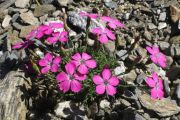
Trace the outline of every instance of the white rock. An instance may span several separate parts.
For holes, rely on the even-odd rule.
[[[25,8],[26,6],[27,5],[28,5],[30,0],[16,0],[15,2],[15,6],[21,8]]]
[[[110,107],[110,102],[104,99],[104,101],[103,99],[100,103],[100,108],[103,109],[109,109]]]
[[[4,28],[9,26],[11,20],[12,18],[10,17],[12,16],[6,15],[2,23],[2,27]]]
[[[120,61],[118,61],[119,65],[119,66],[114,69],[115,76],[116,75],[118,75],[124,73],[126,69],[124,65],[124,62]]]
[[[179,19],[178,28],[180,31],[180,21]]]
[[[31,25],[37,25],[39,22],[37,18],[35,17],[34,16],[32,12],[33,11],[29,11],[25,13],[21,13],[20,16],[23,21]]]
[[[167,24],[164,22],[160,22],[158,25],[158,30],[162,29],[167,27]]]

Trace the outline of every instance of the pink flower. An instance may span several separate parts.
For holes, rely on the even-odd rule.
[[[99,28],[93,28],[91,31],[91,32],[96,34],[99,35],[99,41],[102,43],[107,43],[108,42],[108,38],[112,39],[110,40],[115,40],[116,39],[115,35],[112,31],[107,28],[101,29],[103,28],[97,27]]]
[[[146,47],[146,50],[151,54],[150,57],[152,61],[156,64],[157,64],[162,67],[165,68],[166,66],[166,56],[164,54],[160,52],[158,47],[153,47],[155,46],[151,47],[150,46]]]
[[[112,18],[108,16],[104,16],[100,18],[102,21],[108,22],[108,26],[113,29],[116,29],[118,27],[124,28],[125,27],[123,23],[119,22],[120,21],[114,18]]]
[[[104,94],[106,92],[107,94],[112,96],[116,94],[116,88],[115,88],[119,83],[119,79],[116,77],[111,75],[111,71],[108,69],[103,69],[101,76],[99,75],[94,75],[93,78],[93,82],[97,85],[96,88],[96,93],[99,94]]]
[[[77,71],[82,74],[87,74],[90,67],[92,69],[96,67],[96,61],[92,59],[92,57],[86,53],[83,52],[81,56],[80,53],[77,53],[72,56],[72,60],[73,59],[71,62],[75,64],[77,68]]]
[[[61,61],[61,58],[62,57],[58,56],[54,58],[54,56],[50,53],[48,53],[44,56],[45,57],[40,60],[39,61],[39,65],[42,67],[41,72],[41,73],[45,74],[49,72],[49,70],[52,72],[57,72],[58,70],[59,65]]]
[[[85,12],[80,12],[81,17],[82,16],[85,16],[91,18],[92,19],[96,19],[98,16],[98,14],[92,14]]]
[[[68,33],[65,31],[60,32],[52,33],[52,36],[54,37],[48,37],[47,40],[50,44],[53,44],[57,42],[58,41],[64,42],[68,41]]]
[[[57,80],[59,85],[59,89],[63,91],[64,93],[70,90],[74,92],[79,92],[82,88],[82,84],[79,82],[85,80],[87,76],[86,75],[82,75],[75,73],[76,67],[75,65],[71,63],[67,63],[65,66],[65,68],[66,72],[62,72],[57,75],[56,78]]]
[[[163,82],[160,78],[159,80],[157,73],[154,72],[152,75],[152,77],[147,77],[146,80],[147,85],[151,88],[152,88],[151,91],[151,97],[154,99],[162,99],[164,97],[163,86]]]
[[[49,25],[44,25],[43,28],[44,26],[43,30],[44,28],[44,33],[47,35],[49,35],[53,33],[55,29],[63,28],[65,26],[61,23],[54,22],[56,23],[49,23]]]
[[[44,35],[44,31],[47,29],[43,26],[45,25],[42,25],[38,27],[34,30],[33,30],[27,35],[26,40],[30,40],[35,38],[39,39],[43,37]]]

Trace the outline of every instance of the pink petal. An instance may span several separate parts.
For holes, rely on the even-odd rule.
[[[40,61],[39,59],[39,65],[42,66],[47,66],[49,62],[45,59],[41,59]]]
[[[57,72],[59,67],[60,66],[56,64],[52,64],[51,69],[52,72]]]
[[[82,74],[87,74],[88,73],[88,69],[86,65],[85,64],[81,64],[78,68],[78,72]]]
[[[163,90],[163,80],[159,79],[158,84],[159,89]]]
[[[67,63],[65,66],[66,72],[71,75],[74,73],[76,68],[74,64],[71,63]]]
[[[117,77],[113,76],[108,80],[108,84],[113,86],[117,86],[119,83],[119,79]]]
[[[57,33],[52,33],[53,38],[54,37],[58,37],[59,38],[61,34],[60,32],[55,32]]]
[[[118,26],[122,28],[124,28],[126,26],[118,20],[114,20],[114,23]]]
[[[117,27],[113,22],[109,22],[111,23],[108,23],[109,27],[113,28],[111,29],[116,29]]]
[[[72,57],[73,59],[78,61],[81,60],[81,55],[78,53],[74,54]]]
[[[58,40],[60,40],[60,42],[67,42],[68,40],[68,38],[66,37],[62,37]]]
[[[115,40],[116,38],[112,31],[106,28],[105,27],[105,32],[107,35],[111,40]]]
[[[71,60],[70,63],[74,64],[76,67],[80,65],[79,61],[73,60]]]
[[[152,47],[154,54],[156,54],[160,52],[158,47],[153,47],[155,46]]]
[[[153,62],[153,63],[157,64],[158,62],[158,60],[156,56],[154,55],[150,55],[150,57]]]
[[[154,54],[154,52],[152,48],[148,46],[147,45],[146,49],[150,54]]]
[[[64,25],[61,23],[49,23],[49,26],[53,28],[63,28]]]
[[[35,37],[38,39],[42,38],[44,35],[44,33],[42,32],[38,32]]]
[[[94,60],[89,60],[85,61],[85,64],[87,67],[92,69],[96,67],[96,61]]]
[[[48,28],[44,33],[47,35],[49,35],[53,33],[53,30],[50,28]]]
[[[61,61],[61,57],[60,56],[56,56],[58,57],[54,58],[53,63],[55,64],[59,64]]]
[[[50,44],[53,44],[57,42],[58,41],[56,37],[48,37],[47,40]]]
[[[151,97],[154,99],[162,99],[164,96],[164,92],[160,89],[155,88],[151,89]]]
[[[108,85],[106,86],[107,94],[112,96],[116,94],[116,88],[110,85]]]
[[[108,38],[107,38],[106,34],[102,34],[102,36],[101,34],[99,39],[101,44],[102,43],[103,45],[103,43],[107,43],[108,42]]]
[[[61,82],[59,86],[60,86],[60,88],[64,93],[68,91],[69,91],[70,87],[70,85],[71,81],[67,80],[66,80],[62,82]]]
[[[41,69],[41,73],[44,74],[49,73],[47,72],[51,69],[50,68],[48,65],[47,67],[45,67]]]
[[[93,77],[93,81],[96,85],[103,84],[104,84],[104,80],[98,75],[94,75]]]
[[[96,86],[96,93],[99,94],[104,94],[105,90],[105,85],[103,84]]]
[[[57,80],[60,82],[67,80],[68,80],[65,72],[63,72],[59,73],[56,77],[56,81]]]
[[[101,34],[102,33],[102,29],[100,27],[98,28],[94,28],[90,31],[93,33],[97,34]]]
[[[108,80],[110,79],[111,75],[111,71],[108,69],[103,69],[102,74],[103,79]]]
[[[89,15],[85,12],[80,12],[80,15],[82,16],[86,16]]]
[[[77,80],[82,81],[86,79],[87,77],[87,75],[83,75],[78,73],[76,74],[74,74],[74,78]]]
[[[51,53],[46,53],[45,57],[43,58],[45,59],[51,62],[52,62],[53,57]]]
[[[82,84],[79,82],[75,80],[72,80],[71,83],[71,90],[74,92],[79,92],[82,88]]]
[[[160,58],[159,56],[158,63],[162,68],[165,68],[167,66],[166,63],[166,58],[163,57],[165,56],[161,56]]]
[[[98,14],[89,14],[89,17],[92,19],[96,19],[98,16]]]
[[[92,57],[88,54],[83,52],[82,55],[82,59],[87,60],[91,59]]]
[[[155,87],[156,83],[152,78],[148,77],[146,79],[146,83],[147,83],[149,87]]]
[[[157,73],[154,72],[152,75],[154,82],[156,82],[157,83],[159,78],[158,77]]]
[[[112,20],[109,16],[104,16],[100,18],[102,21],[109,22]]]

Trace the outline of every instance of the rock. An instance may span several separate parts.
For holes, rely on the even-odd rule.
[[[145,31],[143,35],[145,39],[151,41],[152,39],[152,34],[146,30]]]
[[[11,18],[12,20],[11,16],[7,15],[6,15],[2,23],[2,27],[4,28],[9,26],[10,24]]]
[[[179,84],[176,89],[176,92],[175,93],[177,98],[180,100],[180,84]]]
[[[169,42],[172,44],[180,44],[180,35],[176,35],[178,36],[175,36],[171,38],[170,38]]]
[[[167,66],[170,67],[171,66],[173,62],[173,58],[170,56],[166,56],[167,62]]]
[[[14,14],[12,17],[12,21],[11,19],[12,23],[16,22],[16,21],[19,17],[20,16],[19,13]]]
[[[114,69],[114,71],[115,75],[119,75],[125,72],[126,71],[126,67],[124,66],[124,62],[122,61],[118,61],[119,66]]]
[[[61,118],[70,119],[80,119],[87,120],[87,115],[86,117],[84,107],[80,107],[78,106],[74,103],[70,101],[63,101],[65,102],[61,102],[56,105],[58,106],[56,106],[54,111],[56,116]]]
[[[18,42],[22,41],[23,40],[19,38],[18,35],[19,34],[18,31],[14,30],[14,31],[9,30],[8,32],[7,39],[8,40],[10,41],[10,45],[11,43],[12,45]]]
[[[165,96],[169,96],[170,94],[170,88],[168,80],[168,78],[164,79],[163,78],[163,83],[164,87],[163,87],[165,94]]]
[[[58,2],[60,6],[63,6],[68,7],[66,6],[74,1],[72,0],[58,0]]]
[[[136,79],[136,81],[140,86],[146,79],[146,74],[144,73],[142,73],[138,75]]]
[[[41,3],[44,4],[49,4],[55,1],[56,0],[41,0]]]
[[[105,2],[105,5],[110,8],[117,8],[118,7],[117,2],[112,1],[110,2]]]
[[[139,96],[138,95],[139,100],[143,107],[144,107],[148,110],[152,110],[153,111],[158,115],[160,116],[158,117],[166,117],[171,116],[180,112],[180,107],[179,107],[169,99],[165,98],[161,99],[162,100],[157,100],[151,99],[151,97],[147,94],[143,93],[145,94],[143,94]]]
[[[19,13],[23,13],[28,11],[29,10],[24,8],[24,9],[19,8],[9,7],[8,10],[9,15],[10,14]]]
[[[158,25],[158,30],[160,30],[167,27],[167,24],[164,22],[160,22]]]
[[[135,116],[134,120],[146,120],[144,117],[137,113]]]
[[[105,100],[101,100],[100,103],[100,108],[104,110],[105,109],[110,109],[110,102],[104,99]]]
[[[167,42],[162,41],[158,41],[158,43],[160,47],[160,49],[164,51],[165,50],[169,48],[170,46],[171,45]]]
[[[127,53],[127,50],[119,50],[121,51],[116,51],[116,55],[122,60],[124,61],[128,56],[129,55],[125,53]]]
[[[161,14],[160,12],[159,21],[165,21],[166,17],[166,12],[162,12]]]
[[[175,6],[174,5],[170,5],[170,15],[172,22],[176,23],[180,18],[180,9],[179,9]]]
[[[24,26],[21,28],[20,37],[22,38],[26,38],[28,34],[29,33],[38,26],[32,25],[28,26]]]
[[[155,29],[158,27],[152,23],[148,23],[148,27],[150,30]]]
[[[130,83],[134,82],[137,76],[136,72],[134,71],[136,70],[131,70],[131,71],[123,76],[123,78],[125,81]]]
[[[28,111],[26,107],[25,100],[22,100],[22,98],[24,98],[26,96],[25,93],[22,93],[21,88],[21,86],[22,88],[24,83],[25,85],[25,81],[24,79],[25,75],[22,71],[18,70],[16,71],[12,71],[7,74],[5,78],[0,78],[0,90],[1,88],[0,95],[1,98],[0,103],[0,111],[1,115],[0,116],[0,120],[26,120],[26,115]]]
[[[15,22],[11,25],[14,25],[12,26],[19,30],[21,30],[21,29],[23,26],[16,22]]]
[[[30,11],[29,11],[25,13],[21,13],[20,16],[22,20],[26,23],[30,24],[31,25],[37,25],[39,22],[37,18],[35,17],[34,16],[32,12]]]
[[[89,38],[88,37],[87,43],[89,46],[93,46],[95,42],[95,40],[93,40]]]
[[[131,13],[125,13],[124,16],[125,20],[129,20],[130,14]]]
[[[125,107],[127,107],[131,106],[131,103],[124,99],[120,99],[120,103]]]
[[[29,4],[30,0],[16,0],[15,5],[15,6],[20,8],[24,8]]]
[[[55,17],[56,17],[62,14],[63,13],[59,10],[56,11],[52,13],[54,14],[51,14]]]
[[[49,14],[55,11],[56,9],[54,6],[49,4],[50,5],[46,5],[36,6],[34,11],[34,15],[35,17],[39,17],[45,15],[45,14]]]
[[[104,44],[105,48],[105,49],[112,58],[114,56],[115,48],[115,42],[113,41],[108,41],[108,43]]]

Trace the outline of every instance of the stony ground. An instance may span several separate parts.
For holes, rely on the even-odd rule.
[[[101,13],[117,18],[125,24],[126,28],[119,31],[119,35],[117,41],[117,45],[113,42],[109,42],[105,47],[110,56],[116,56],[119,64],[114,70],[114,73],[125,80],[128,84],[132,86],[123,93],[121,98],[113,101],[112,103],[104,99],[98,103],[92,103],[89,107],[80,105],[71,101],[59,102],[53,110],[43,110],[45,108],[39,109],[42,107],[36,107],[45,104],[49,105],[48,100],[42,99],[38,101],[40,104],[36,105],[32,99],[29,99],[29,105],[26,119],[35,120],[41,120],[80,119],[89,119],[134,120],[180,120],[180,41],[180,0],[101,0],[103,1],[97,0],[0,0],[0,79],[3,79],[7,73],[13,69],[15,64],[18,65],[17,61],[24,59],[26,55],[23,50],[19,51],[13,50],[10,45],[23,40],[30,31],[39,25],[48,21],[57,20],[66,21],[69,29],[70,35],[75,38],[79,39],[86,27],[86,20],[79,16],[79,12],[81,10],[90,12]],[[135,86],[141,86],[146,76],[142,64],[147,62],[148,54],[144,46],[158,45],[160,49],[167,57],[167,61],[168,67],[165,69],[161,69],[156,65],[152,63],[145,65],[148,71],[155,70],[163,78],[164,82],[165,98],[162,100],[151,100],[149,95],[140,93],[142,91]],[[89,38],[87,43],[93,47],[94,40]],[[38,112],[33,108],[39,108]],[[40,114],[42,109],[43,113],[44,114]],[[132,49],[130,53],[128,49]],[[44,100],[48,103],[42,102]]]

